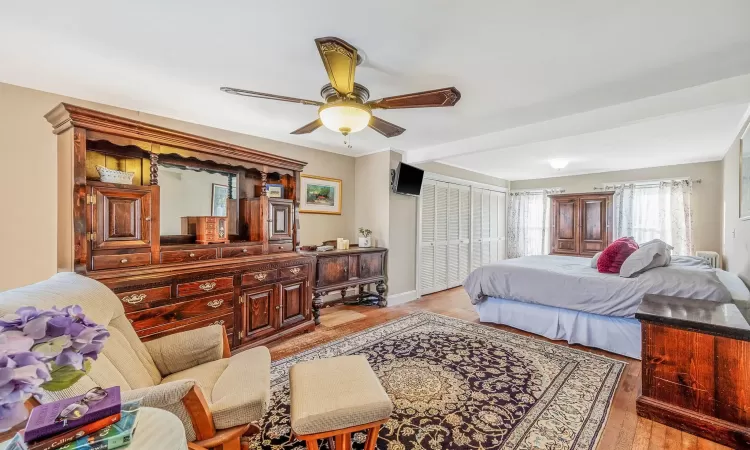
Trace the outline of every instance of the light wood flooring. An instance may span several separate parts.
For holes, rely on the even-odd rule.
[[[315,331],[286,340],[269,346],[273,361],[311,348],[419,310],[429,311],[466,320],[478,322],[478,316],[474,310],[467,295],[461,287],[429,295],[403,305],[384,308],[364,306],[349,306],[341,305],[323,309],[321,316],[321,324]],[[718,444],[637,416],[635,403],[641,380],[641,361],[578,345],[572,347],[604,355],[624,361],[628,363],[614,397],[612,407],[598,449],[603,450],[646,449],[725,449],[729,448]],[[547,339],[505,326],[491,325],[497,328],[548,341]],[[551,341],[562,345],[571,346],[563,341]]]

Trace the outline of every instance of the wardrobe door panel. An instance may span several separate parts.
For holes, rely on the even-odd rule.
[[[578,229],[578,197],[559,197],[552,200],[552,247],[553,253],[564,254],[579,254]]]

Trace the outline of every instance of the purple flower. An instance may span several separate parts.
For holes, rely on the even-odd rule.
[[[18,308],[15,314],[8,314],[0,318],[0,326],[4,332],[4,330],[21,330],[31,321],[39,317],[51,317],[63,314],[55,308],[48,310],[37,310],[35,307],[29,306]]]
[[[0,430],[5,431],[9,430],[14,426],[24,421],[28,416],[28,412],[23,402],[19,402],[17,403],[13,403],[0,405]]]

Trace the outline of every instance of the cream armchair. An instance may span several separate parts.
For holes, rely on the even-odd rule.
[[[269,403],[270,387],[270,353],[265,347],[259,347],[230,356],[227,338],[223,327],[218,325],[171,335],[144,343],[140,341],[126,316],[122,304],[113,292],[97,281],[71,273],[60,273],[40,283],[0,293],[0,314],[12,313],[22,306],[32,306],[43,309],[79,304],[90,319],[107,327],[111,335],[98,359],[92,366],[91,372],[69,389],[58,392],[46,392],[40,400],[43,403],[82,394],[94,386],[120,386],[124,401],[142,397],[144,406],[160,408],[174,413],[183,422],[187,440],[203,447],[227,450],[240,449],[240,437],[258,429],[253,424],[263,416]]]

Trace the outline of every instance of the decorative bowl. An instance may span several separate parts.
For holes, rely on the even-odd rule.
[[[101,182],[106,182],[122,184],[131,184],[135,173],[131,172],[125,172],[107,168],[98,164],[96,168],[99,173]]]

